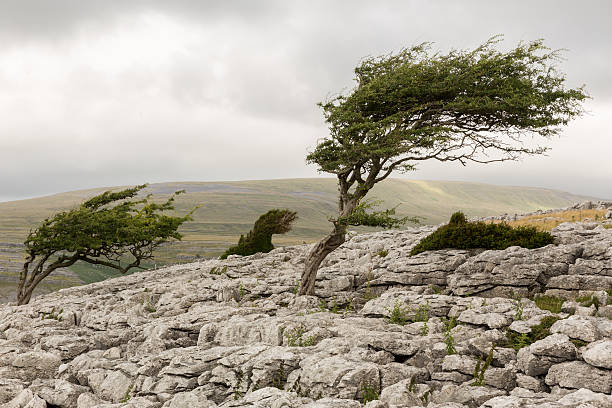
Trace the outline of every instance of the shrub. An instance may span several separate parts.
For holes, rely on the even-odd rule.
[[[272,243],[272,234],[283,234],[291,230],[291,227],[296,218],[296,212],[288,210],[273,209],[264,214],[256,221],[252,230],[245,237],[241,235],[237,246],[230,247],[221,257],[222,260],[233,254],[245,256],[254,254],[260,252],[270,252],[274,247]]]
[[[450,248],[463,249],[481,248],[486,249],[503,249],[513,246],[519,246],[530,249],[542,247],[553,243],[553,238],[550,233],[538,231],[535,227],[522,226],[514,228],[505,223],[493,224],[482,222],[467,222],[464,215],[459,212],[452,215],[449,224],[442,226],[419,242],[411,251],[410,256],[426,251]]]

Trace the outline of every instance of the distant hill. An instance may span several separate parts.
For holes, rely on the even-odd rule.
[[[225,182],[180,182],[151,184],[146,190],[162,200],[177,189],[187,191],[176,200],[177,212],[182,214],[197,205],[202,206],[194,213],[194,221],[183,226],[184,241],[160,249],[155,260],[161,264],[184,262],[199,257],[217,256],[229,246],[236,243],[240,234],[247,233],[259,215],[273,208],[288,208],[298,212],[298,219],[292,232],[282,236],[274,236],[274,242],[279,246],[314,241],[328,232],[331,227],[327,219],[335,214],[337,206],[337,180],[330,178],[272,180]],[[539,209],[559,208],[593,198],[550,189],[491,185],[478,183],[397,179],[389,179],[375,187],[368,197],[384,201],[386,207],[398,206],[397,211],[399,215],[422,216],[424,224],[437,224],[446,221],[453,212],[461,209],[469,216],[482,216],[530,212]],[[14,284],[21,260],[13,247],[6,253],[2,244],[22,243],[29,230],[42,220],[58,211],[76,206],[89,197],[106,190],[121,187],[111,187],[62,193],[38,198],[0,203],[0,287]],[[66,273],[46,282],[50,289],[103,279],[115,273],[98,268],[77,264],[71,268],[72,274]]]

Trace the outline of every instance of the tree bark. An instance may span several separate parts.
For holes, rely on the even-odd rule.
[[[301,282],[298,295],[315,295],[315,286],[317,273],[321,263],[327,256],[345,242],[346,231],[346,227],[337,225],[335,225],[334,230],[328,235],[316,244],[307,256],[301,278]]]

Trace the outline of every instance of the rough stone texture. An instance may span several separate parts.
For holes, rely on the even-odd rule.
[[[592,366],[609,369],[612,369],[612,339],[606,339],[590,343],[582,353],[583,360]]]
[[[612,371],[600,369],[596,369],[583,362],[577,361],[573,361],[554,365],[548,370],[546,377],[546,384],[551,385],[558,385],[564,388],[586,388],[593,391],[610,394],[612,387]]]
[[[607,316],[607,286],[591,292],[594,283],[607,285],[612,273],[612,231],[581,224],[563,224],[553,232],[560,244],[534,250],[511,248],[501,251],[434,251],[408,257],[411,248],[435,227],[427,227],[350,236],[346,243],[326,259],[317,277],[317,296],[294,296],[293,291],[298,282],[309,245],[279,248],[268,254],[198,262],[144,272],[37,297],[28,306],[0,305],[0,407],[17,408],[45,406],[74,408],[293,407],[383,408],[427,405],[431,408],[573,406],[609,407],[612,323]],[[509,294],[545,292],[571,298],[595,293],[601,305],[582,309],[578,303],[566,302],[549,336],[516,351],[505,347],[507,328],[525,334],[552,312],[540,310],[530,299],[510,299]],[[491,365],[484,373],[485,386],[471,386],[478,360],[484,361],[494,345]],[[62,309],[62,319],[40,319],[41,314]],[[458,325],[447,332],[446,323],[455,318]],[[447,355],[449,341],[457,353]],[[578,349],[572,340],[587,342]],[[361,401],[380,397],[364,405]]]

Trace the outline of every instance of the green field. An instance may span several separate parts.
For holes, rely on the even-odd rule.
[[[182,214],[199,205],[194,214],[194,221],[182,226],[183,241],[164,246],[157,252],[155,262],[148,267],[191,261],[197,257],[216,257],[228,247],[236,243],[240,234],[247,233],[259,215],[273,208],[288,208],[298,212],[298,219],[291,233],[273,238],[276,245],[287,245],[314,241],[327,233],[330,228],[327,218],[335,214],[337,190],[335,179],[325,178],[226,182],[184,182],[151,184],[146,191],[162,201],[175,191],[183,189],[188,192],[178,197],[176,203],[177,213]],[[424,224],[436,224],[446,221],[453,212],[461,210],[469,216],[480,216],[521,213],[537,210],[563,207],[592,198],[549,189],[490,185],[478,183],[390,179],[376,186],[368,197],[383,200],[387,207],[397,206],[398,215],[421,216]],[[0,203],[0,243],[22,243],[29,231],[45,218],[60,210],[71,208],[89,197],[110,188],[98,188],[57,194],[39,198]],[[62,280],[53,283],[53,288],[100,280],[116,274],[113,270],[75,264]],[[17,273],[15,259],[3,268],[0,246],[0,287],[14,285]]]

